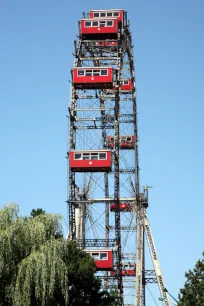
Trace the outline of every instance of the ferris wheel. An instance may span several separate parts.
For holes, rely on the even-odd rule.
[[[139,180],[138,138],[137,119],[136,88],[132,39],[126,11],[119,9],[112,9],[110,10],[93,10],[83,16],[79,24],[79,33],[78,40],[74,42],[74,66],[71,72],[71,97],[68,112],[69,120],[68,185],[69,239],[76,240],[78,246],[91,255],[95,261],[97,274],[106,289],[117,288],[118,292],[118,305],[145,305],[145,286],[148,279],[157,282],[163,299],[163,305],[169,306],[169,300],[165,289],[164,282],[146,212],[148,205],[148,189],[146,185],[141,191]],[[149,272],[145,271],[144,250],[144,236],[145,232],[155,270]]]

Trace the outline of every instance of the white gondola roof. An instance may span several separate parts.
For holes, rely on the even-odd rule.
[[[106,21],[110,20],[110,21],[119,19],[116,17],[99,17],[97,18],[84,18],[80,20],[82,20],[95,22],[96,20],[99,21]]]
[[[103,150],[98,149],[100,150],[71,150],[70,153],[74,152],[75,154],[75,152],[80,153],[85,153],[83,152],[88,153],[91,152],[89,153],[97,152],[95,153],[106,152],[111,152],[111,150],[107,150],[101,149]]]
[[[100,69],[98,70],[103,69],[109,69],[107,68],[111,69],[109,68],[113,69],[113,67],[107,67],[109,66],[104,67],[98,66],[93,66],[91,67],[74,67],[74,69],[82,69],[80,70],[87,69],[94,69],[95,70]]]
[[[90,10],[90,12],[99,12],[103,11],[101,12],[105,11],[103,12],[116,11],[122,11],[120,10],[124,11],[124,9],[105,9],[107,10],[103,9],[104,10],[99,9],[101,10]]]
[[[110,252],[111,251],[112,253],[113,249],[83,249],[83,251],[88,252],[99,252],[97,253],[104,252],[108,252],[109,251]]]

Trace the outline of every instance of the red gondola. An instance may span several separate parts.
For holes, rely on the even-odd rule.
[[[127,203],[120,203],[119,206],[119,210],[123,212],[129,212],[131,211],[133,206],[131,204]],[[110,206],[110,210],[111,212],[115,212],[116,210],[116,204],[112,203]]]
[[[134,149],[135,142],[134,140],[134,136],[120,136],[119,139],[119,143],[120,149]],[[107,146],[110,148],[114,148],[114,136],[108,136],[108,141]]]
[[[82,19],[80,23],[80,36],[84,39],[117,39],[118,37],[118,22],[117,18],[106,18],[104,19],[97,20],[93,19]]]
[[[80,89],[103,89],[112,88],[113,84],[113,68],[111,67],[82,67],[78,67],[73,69],[73,81],[75,88]]]
[[[121,79],[120,90],[122,92],[128,92],[132,90],[132,80],[130,79],[123,79],[122,81]],[[112,89],[114,90],[116,89],[115,85],[114,84]]]
[[[69,164],[72,171],[77,172],[96,172],[111,171],[111,151],[109,150],[101,150],[97,151],[93,150],[87,150],[85,151],[70,151],[69,158]]]
[[[130,79],[125,79],[121,81],[120,90],[123,91],[131,91],[132,89],[132,80]]]
[[[136,276],[136,264],[132,263],[123,263],[122,266],[122,275],[125,276]],[[110,273],[111,276],[116,276],[116,265],[113,265],[113,269]]]
[[[95,18],[93,19],[100,18],[118,18],[116,19],[120,22],[123,22],[124,14],[124,10],[120,9],[114,9],[110,10],[91,10],[89,14],[90,18]]]
[[[105,41],[101,42],[97,42],[96,45],[102,47],[109,46],[113,46],[114,47],[118,45],[118,42],[116,41]]]
[[[108,249],[106,250],[85,250],[85,252],[89,253],[93,258],[95,262],[96,268],[99,271],[111,271],[113,268],[113,254],[112,250]]]

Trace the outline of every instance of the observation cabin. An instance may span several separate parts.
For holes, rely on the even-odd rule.
[[[133,87],[132,84],[132,80],[130,79],[124,79],[122,80],[121,81],[120,90],[123,91],[131,91]]]
[[[96,40],[98,40],[103,39],[101,40],[110,39],[117,39],[120,27],[119,26],[118,19],[116,18],[102,18],[100,19],[82,19],[80,22],[80,35],[81,39]]]
[[[126,19],[126,14],[123,9],[111,9],[109,10],[91,10],[89,13],[89,18],[99,19],[106,18],[115,18],[117,19],[119,23],[123,24],[124,23],[124,19]]]
[[[113,68],[111,67],[77,67],[73,69],[73,82],[76,89],[109,89],[113,87]]]
[[[136,276],[136,264],[134,263],[122,263],[122,275],[125,276]],[[117,274],[116,269],[117,269],[116,265],[113,265],[113,269],[110,273],[111,276],[116,276],[116,272]]]
[[[135,140],[134,138],[136,137],[132,136],[120,136],[119,139],[119,145],[120,149],[134,149],[135,144]],[[108,142],[107,144],[108,148],[114,148],[114,136],[108,136]]]
[[[132,84],[132,80],[130,79],[123,79],[122,81],[121,79],[120,90],[122,92],[129,92],[131,91],[133,87]],[[113,90],[117,89],[116,88],[113,84]]]
[[[120,203],[119,206],[119,211],[124,212],[128,212],[132,211],[133,205],[128,203]],[[112,203],[111,205],[110,203],[110,210],[111,212],[115,212],[117,209],[117,208],[116,204]]]
[[[115,47],[119,44],[118,43],[117,41],[104,41],[100,42],[96,42],[96,46],[101,47],[107,47],[105,46],[111,47],[109,46]]]
[[[87,253],[93,258],[95,262],[97,272],[98,271],[111,271],[113,268],[113,251],[109,249],[104,249],[106,250],[83,250]]]
[[[71,170],[75,172],[107,172],[111,171],[111,163],[112,165],[111,156],[111,151],[109,150],[97,150],[99,151],[93,150],[80,151],[76,150],[78,151],[70,151],[69,156],[69,165]]]

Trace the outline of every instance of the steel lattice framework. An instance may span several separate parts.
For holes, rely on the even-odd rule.
[[[73,79],[73,71],[72,73],[70,105],[68,109],[69,125],[69,143],[68,160],[71,151],[90,150],[108,150],[108,136],[114,137],[114,145],[111,149],[112,155],[112,170],[108,172],[103,171],[99,173],[91,172],[76,172],[68,166],[68,200],[69,222],[69,239],[76,240],[81,249],[106,249],[111,248],[114,252],[115,273],[113,277],[109,271],[102,272],[97,275],[102,279],[105,288],[108,289],[116,286],[118,290],[118,305],[129,305],[126,301],[127,291],[130,287],[134,295],[134,305],[139,306],[145,305],[145,284],[150,283],[158,283],[164,306],[170,305],[168,296],[165,289],[164,282],[154,242],[146,212],[148,205],[148,187],[146,186],[140,192],[139,172],[137,113],[136,92],[132,38],[130,30],[130,25],[125,14],[124,26],[118,29],[117,39],[110,39],[105,37],[98,39],[87,39],[79,35],[78,40],[74,42],[75,49],[74,54],[74,67],[112,67],[114,71],[114,89],[97,88],[83,89],[76,88]],[[134,148],[130,150],[122,150],[120,146],[120,135],[134,135]],[[144,246],[145,234],[151,254],[154,270],[145,270]],[[136,276],[128,277],[122,271],[123,263],[136,263]],[[121,82],[125,79],[131,80],[132,88],[123,92],[120,88]],[[132,209],[127,212],[120,212],[120,202],[130,203]],[[116,207],[115,212],[110,212],[110,204]],[[89,17],[84,14],[84,18]]]

